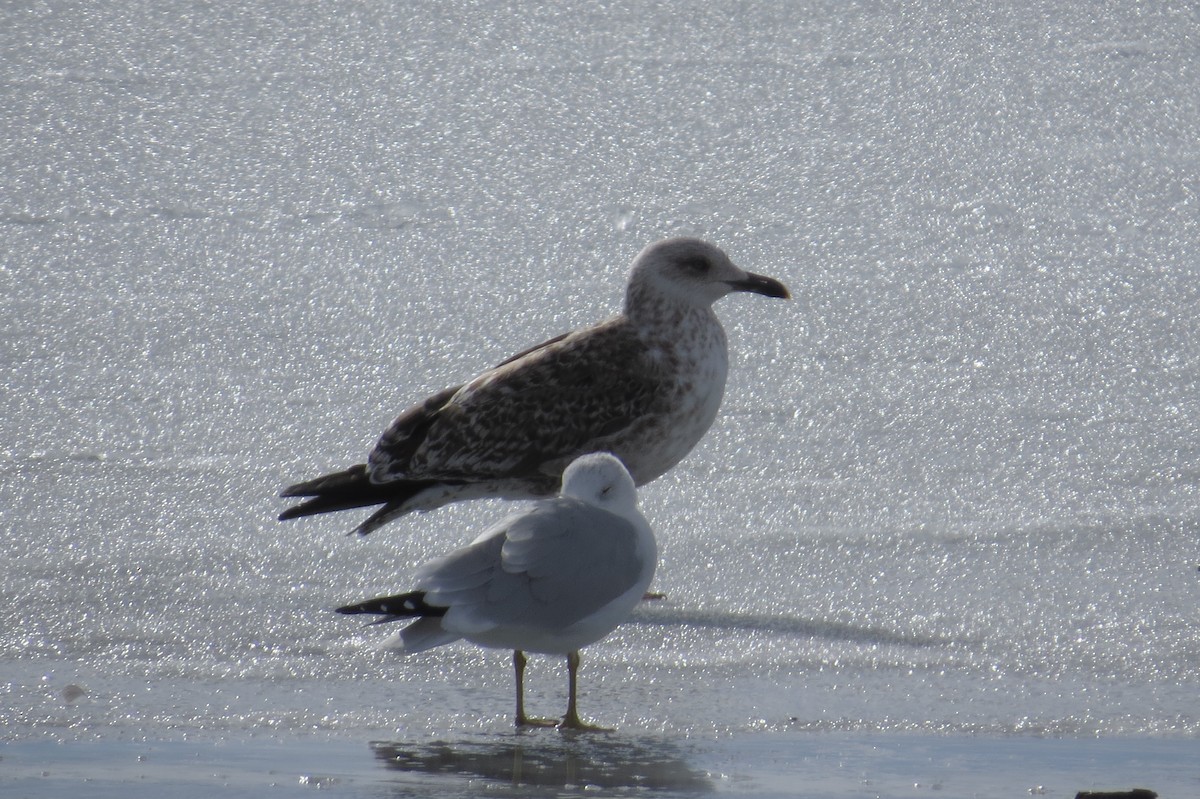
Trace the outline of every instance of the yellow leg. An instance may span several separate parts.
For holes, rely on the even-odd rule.
[[[569,684],[569,689],[567,713],[559,726],[563,728],[584,731],[609,731],[608,729],[583,722],[580,718],[577,711],[577,674],[580,663],[580,656],[578,651],[571,651],[567,657]]]
[[[527,662],[527,658],[521,650],[514,650],[513,659],[516,687],[516,716],[515,723],[516,727],[529,726],[538,726],[543,727],[552,726],[556,724],[553,720],[530,718],[525,715],[523,692],[524,673]]]

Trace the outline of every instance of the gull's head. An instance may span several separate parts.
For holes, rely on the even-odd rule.
[[[561,495],[578,499],[617,514],[626,515],[636,511],[637,500],[635,483],[622,462],[610,453],[592,453],[577,458],[568,465],[563,473]]]
[[[791,298],[787,288],[778,280],[749,272],[737,267],[721,249],[701,239],[682,237],[662,240],[649,245],[635,258],[629,282],[626,309],[642,301],[642,297],[666,298],[689,305],[708,306],[727,294],[734,292],[749,292],[776,298]]]

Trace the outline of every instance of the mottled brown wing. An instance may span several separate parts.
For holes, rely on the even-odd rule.
[[[660,412],[666,388],[648,363],[642,344],[626,325],[618,320],[552,340],[484,373],[430,410],[427,403],[401,416],[383,436],[368,461],[373,482],[432,479],[463,482],[543,475],[542,464],[593,451],[597,441],[627,428],[648,413]]]

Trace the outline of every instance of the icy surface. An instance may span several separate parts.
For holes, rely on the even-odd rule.
[[[1194,3],[1039,4],[870,2],[594,4],[515,11],[494,3],[3,4],[0,19],[0,727],[9,739],[338,731],[386,733],[508,729],[511,689],[507,655],[454,647],[404,661],[368,648],[380,633],[328,612],[345,601],[403,588],[417,563],[474,535],[506,508],[482,502],[409,519],[364,540],[343,537],[357,517],[277,524],[279,486],[357,460],[404,405],[529,345],[617,310],[629,260],[649,240],[684,232],[714,239],[743,267],[785,280],[797,298],[788,304],[735,296],[719,303],[734,357],[722,416],[685,463],[641,492],[663,554],[655,588],[668,596],[585,654],[581,712],[611,727],[692,735],[761,730],[915,731],[1090,735],[1200,734],[1200,391],[1200,19]],[[566,669],[539,658],[530,671],[531,711],[561,713]]]

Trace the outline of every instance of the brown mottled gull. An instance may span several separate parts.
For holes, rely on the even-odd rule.
[[[430,510],[452,502],[487,497],[526,499],[555,495],[565,466],[584,453],[604,451],[617,455],[639,487],[662,475],[687,455],[713,423],[722,398],[728,366],[727,339],[711,305],[730,292],[750,292],[777,298],[790,297],[780,281],[741,270],[715,245],[693,238],[673,238],[648,245],[633,261],[623,312],[608,321],[559,336],[515,356],[462,385],[442,390],[404,411],[384,433],[364,464],[291,486],[281,496],[307,498],[280,515],[281,520],[359,507],[380,506],[356,531],[364,535],[409,512]]]

